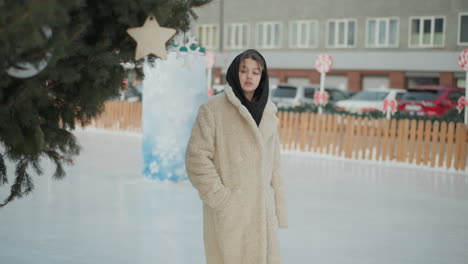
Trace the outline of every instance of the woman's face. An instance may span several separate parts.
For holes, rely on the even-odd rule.
[[[239,71],[239,76],[241,87],[243,91],[247,98],[247,99],[251,100],[253,96],[255,91],[259,85],[261,79],[262,71],[258,62],[252,59],[248,58],[241,61]]]

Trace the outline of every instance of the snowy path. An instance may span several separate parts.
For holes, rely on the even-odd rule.
[[[12,203],[0,211],[0,264],[29,263],[46,264],[100,263],[124,264],[135,263],[193,264],[204,263],[202,236],[201,204],[196,193],[189,183],[156,183],[145,180],[139,175],[141,159],[141,137],[91,132],[77,132],[83,149],[75,165],[67,169],[68,176],[61,182],[53,181],[49,175],[53,168],[49,162],[43,162],[45,175],[35,179],[36,189],[32,195]],[[286,264],[316,263],[325,264],[403,263],[412,264],[468,264],[468,175],[464,173],[444,173],[434,170],[406,168],[285,154],[283,158],[283,167],[288,195],[290,228],[280,232],[283,259]],[[0,198],[5,198],[7,188],[1,187]]]

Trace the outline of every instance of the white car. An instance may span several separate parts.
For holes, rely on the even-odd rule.
[[[360,114],[371,111],[379,110],[383,110],[383,103],[385,99],[396,100],[398,94],[402,94],[407,91],[403,89],[367,89],[357,93],[347,100],[343,100],[336,103],[337,108],[340,110],[344,110],[352,113],[356,113]]]
[[[271,90],[271,100],[279,107],[291,107],[310,104],[314,104],[314,98],[315,92],[320,90],[320,84],[291,85],[293,84],[279,84]],[[334,104],[338,101],[343,100],[349,98],[348,94],[336,88],[328,87],[323,88],[329,95],[329,103]]]

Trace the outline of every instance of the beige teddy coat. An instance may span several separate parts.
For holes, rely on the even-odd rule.
[[[274,264],[281,263],[277,233],[278,227],[287,227],[286,207],[282,180],[280,174],[280,149],[277,131],[278,119],[276,115],[276,108],[272,102],[268,101],[258,127],[248,110],[235,95],[231,87],[227,86],[224,93],[216,95],[200,106],[197,118],[193,127],[186,154],[186,168],[190,181],[198,191],[203,204],[205,253],[208,264]]]

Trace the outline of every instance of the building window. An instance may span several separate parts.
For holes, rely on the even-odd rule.
[[[458,41],[458,45],[468,45],[468,13],[460,13],[459,18],[459,27]]]
[[[466,86],[466,79],[462,78],[457,78],[456,81],[456,86],[459,88],[465,88]]]
[[[289,48],[312,48],[317,47],[318,41],[318,22],[314,20],[305,20],[301,21],[291,21],[289,29],[290,33],[289,34]]]
[[[200,46],[202,46],[209,49],[217,49],[218,47],[219,32],[218,31],[218,25],[214,24],[203,24],[198,26],[198,39]]]
[[[399,23],[398,18],[370,18],[367,22],[367,32],[366,47],[398,47]]]
[[[356,38],[357,24],[356,20],[352,19],[338,19],[336,20],[329,20],[327,25],[328,31],[328,35],[327,46],[331,48],[350,48],[356,46]]]
[[[277,22],[263,22],[265,23],[261,23],[257,24],[257,47],[260,48],[280,48],[281,46],[281,31],[282,27],[281,23]]]
[[[326,85],[330,87],[335,87],[343,91],[348,90],[347,84],[348,86],[348,79],[347,75],[341,75],[331,74],[327,74],[326,79]]]
[[[225,37],[226,41],[226,48],[229,49],[243,49],[247,47],[248,46],[248,42],[249,30],[248,24],[244,23],[234,23],[232,24],[228,24],[226,27],[226,33]]]
[[[445,17],[411,17],[410,20],[410,40],[409,47],[444,47],[445,29]]]
[[[424,86],[439,86],[440,84],[440,79],[437,77],[407,77],[407,85],[408,89],[417,88],[415,87]]]
[[[362,78],[362,88],[363,90],[372,89],[384,89],[389,88],[389,76],[387,75],[364,75]]]

